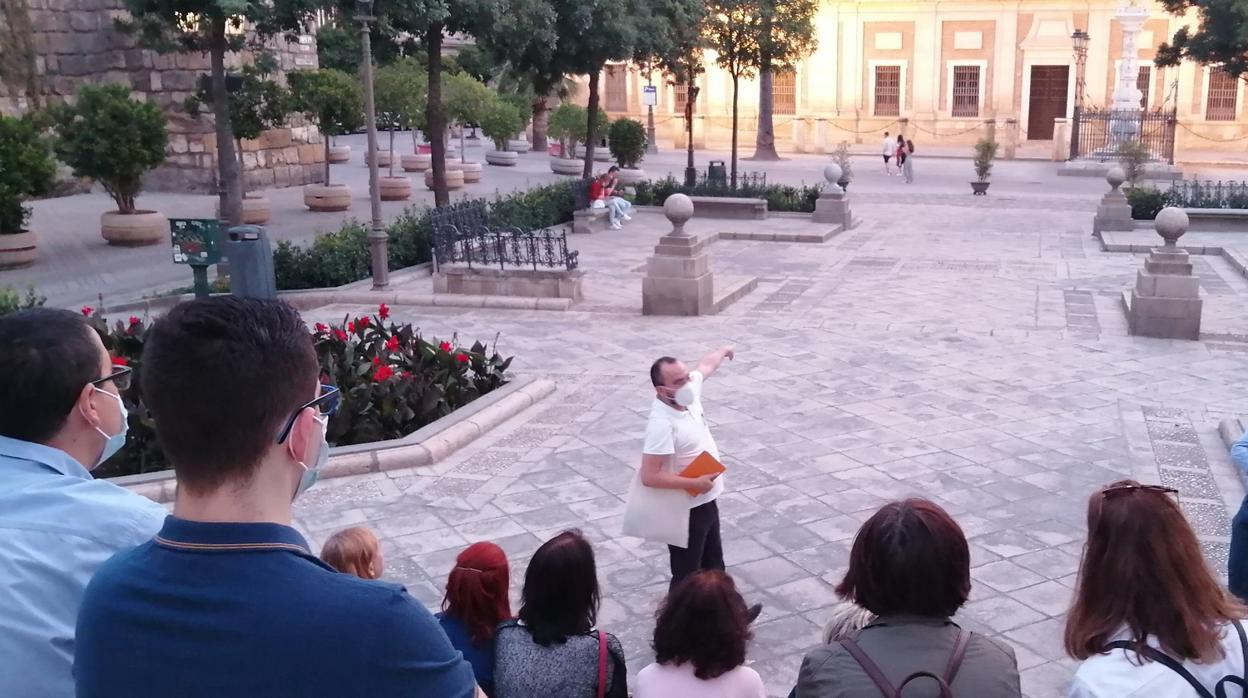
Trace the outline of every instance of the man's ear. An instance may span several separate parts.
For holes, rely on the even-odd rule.
[[[95,391],[94,386],[88,383],[80,391],[80,393],[74,404],[74,409],[90,426],[98,426],[101,422],[101,418],[99,413],[96,409],[92,398]]]
[[[314,416],[314,409],[306,406],[295,419],[285,445],[287,452],[293,460],[307,464],[311,448],[309,444],[311,434],[315,433],[319,434],[319,425]]]

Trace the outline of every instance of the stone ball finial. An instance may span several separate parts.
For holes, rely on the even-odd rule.
[[[843,172],[842,168],[837,163],[830,163],[823,168],[823,175],[826,181],[831,184],[836,184],[842,176]]]
[[[1170,206],[1164,208],[1158,213],[1154,222],[1155,231],[1165,240],[1165,247],[1176,247],[1177,240],[1187,232],[1189,225],[1189,216],[1182,208]]]
[[[1116,190],[1126,181],[1126,177],[1125,173],[1121,167],[1115,165],[1109,169],[1106,175],[1106,180],[1110,185],[1112,190]]]
[[[665,201],[663,207],[665,217],[672,223],[674,235],[684,235],[684,224],[694,216],[694,205],[692,201],[687,195],[680,193],[671,194]]]

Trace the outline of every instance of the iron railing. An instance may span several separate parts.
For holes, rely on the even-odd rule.
[[[476,200],[440,208],[431,213],[433,256],[436,264],[461,263],[469,266],[509,268],[530,267],[535,270],[541,267],[577,269],[579,252],[567,249],[566,230],[551,230],[527,231],[516,228],[491,228],[488,222],[488,211],[484,201]]]
[[[1191,208],[1248,209],[1248,182],[1240,181],[1230,181],[1196,180],[1176,180],[1167,196],[1167,205]]]
[[[1117,145],[1124,141],[1139,141],[1147,147],[1152,159],[1169,163],[1174,163],[1175,136],[1177,123],[1176,111],[1172,110],[1149,110],[1075,107],[1073,114],[1070,147],[1070,159],[1092,159],[1105,161],[1117,159]]]

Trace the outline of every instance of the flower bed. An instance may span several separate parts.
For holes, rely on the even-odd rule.
[[[678,193],[694,196],[738,197],[766,199],[770,212],[813,212],[820,193],[819,187],[802,185],[796,186],[771,184],[759,186],[751,184],[740,184],[735,188],[717,184],[700,183],[690,188],[672,177],[640,182],[633,186],[636,192],[633,204],[662,206],[670,195]]]
[[[328,442],[338,446],[401,438],[506,384],[511,357],[505,359],[480,341],[465,348],[454,335],[448,340],[425,339],[416,327],[389,322],[389,308],[383,303],[373,316],[349,317],[336,324],[317,323],[311,331],[322,373],[321,381],[339,387],[343,402],[328,424]],[[169,466],[155,436],[155,425],[141,398],[142,353],[148,322],[136,316],[108,323],[102,310],[84,306],[82,312],[89,317],[116,364],[132,366],[135,375],[130,387],[123,395],[130,413],[127,446],[95,471],[97,478],[166,470]]]

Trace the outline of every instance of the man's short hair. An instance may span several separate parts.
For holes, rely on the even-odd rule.
[[[82,315],[64,309],[37,308],[16,312],[0,318],[0,435],[29,442],[42,443],[54,437],[64,424],[86,384],[100,377],[101,354],[90,336],[94,331]]]
[[[319,366],[310,334],[298,311],[284,302],[228,296],[184,302],[153,324],[143,356],[142,379],[143,396],[156,424],[156,433],[178,476],[179,486],[196,493],[210,492],[229,482],[247,482],[267,450],[274,444],[284,422],[300,404],[314,398]]]
[[[611,166],[610,166],[607,172],[610,173],[614,173],[619,171],[620,170],[619,166],[613,165]]]
[[[678,360],[669,356],[663,356],[654,361],[650,369],[650,375],[653,386],[657,387],[664,384],[662,373],[662,367],[676,362]]]

